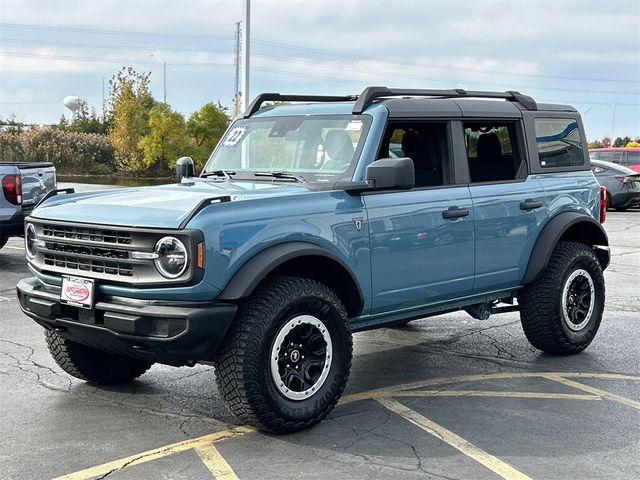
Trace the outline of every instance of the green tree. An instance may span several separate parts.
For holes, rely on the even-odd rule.
[[[159,173],[168,173],[168,170],[174,168],[177,158],[185,153],[189,138],[188,139],[184,117],[179,113],[173,110],[168,104],[158,103],[149,111],[148,133],[140,140],[139,145],[143,152],[144,165],[148,168],[152,167]]]
[[[221,105],[210,102],[205,104],[199,109],[192,113],[187,122],[186,127],[193,144],[193,151],[192,155],[197,169],[201,169],[228,126],[230,120],[225,110]]]
[[[599,140],[595,140],[588,143],[588,147],[589,149],[593,149],[602,148],[603,147],[601,142]]]
[[[614,142],[613,145],[613,147],[620,147],[624,146],[623,140],[621,137],[617,137]]]
[[[147,166],[144,149],[141,145],[142,138],[149,133],[149,113],[154,104],[153,98],[149,90],[149,79],[150,73],[138,73],[131,67],[123,67],[110,81],[110,97],[109,101],[110,113],[108,133],[110,142],[113,146],[116,162],[119,170],[134,173],[141,173]]]

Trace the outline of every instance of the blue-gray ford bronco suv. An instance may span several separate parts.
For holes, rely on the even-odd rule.
[[[294,96],[262,93],[226,132],[198,177],[193,177],[193,164],[186,156],[178,161],[179,183],[161,186],[54,195],[39,205],[27,220],[25,236],[27,263],[33,276],[20,281],[16,289],[23,312],[44,327],[52,358],[69,374],[97,385],[129,381],[143,374],[154,362],[177,366],[212,362],[220,394],[239,420],[272,432],[290,432],[316,425],[334,408],[346,385],[352,358],[352,332],[401,325],[415,319],[463,309],[480,320],[494,313],[519,311],[525,336],[535,348],[558,356],[580,352],[592,342],[601,321],[605,299],[603,272],[609,262],[608,238],[603,228],[605,196],[591,170],[581,117],[571,106],[543,104],[517,92],[477,92],[461,90],[400,90],[370,86],[357,96]]]

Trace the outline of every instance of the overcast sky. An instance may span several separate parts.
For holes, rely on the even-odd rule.
[[[327,94],[358,93],[367,84],[395,87],[518,90],[542,101],[572,104],[582,113],[590,140],[610,134],[640,136],[640,1],[514,0],[455,1],[365,0],[252,0],[250,97],[262,91]],[[30,123],[57,122],[65,110],[61,100],[69,94],[80,96],[100,113],[102,106],[102,87],[122,65],[130,65],[139,71],[151,71],[153,96],[162,100],[162,60],[167,63],[167,101],[185,116],[210,100],[230,105],[234,89],[233,53],[235,22],[241,20],[243,0],[90,0],[0,0],[0,118],[15,114],[17,120]]]

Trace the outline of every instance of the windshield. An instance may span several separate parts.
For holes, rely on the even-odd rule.
[[[202,175],[212,172],[225,172],[235,179],[245,178],[270,180],[296,178],[309,182],[331,182],[351,171],[370,122],[369,117],[350,115],[319,115],[317,116],[296,116],[243,119],[235,122],[221,140],[205,166]],[[274,173],[277,175],[254,175],[257,173]]]

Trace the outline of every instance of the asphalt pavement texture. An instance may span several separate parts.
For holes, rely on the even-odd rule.
[[[209,366],[176,368],[157,365],[133,383],[100,389],[62,373],[46,351],[42,328],[21,313],[14,293],[17,280],[28,275],[21,238],[13,238],[0,252],[0,479],[100,478],[125,479],[329,479],[342,478],[367,479],[412,478],[457,479],[534,478],[627,479],[640,477],[640,211],[610,212],[605,226],[611,241],[612,263],[605,273],[607,297],[603,322],[593,344],[581,354],[561,358],[541,353],[529,346],[520,326],[518,313],[497,315],[480,322],[461,312],[415,321],[402,328],[377,330],[355,334],[353,367],[345,396],[327,420],[310,430],[286,436],[266,435],[239,424],[225,408],[215,386],[215,370]]]

